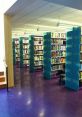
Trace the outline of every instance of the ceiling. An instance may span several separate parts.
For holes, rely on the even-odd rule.
[[[82,10],[82,0],[44,0],[46,1],[59,4],[73,8],[77,9]]]
[[[75,8],[74,7],[74,6],[68,7],[63,5],[66,5],[71,6],[68,4],[61,5],[57,4],[55,4],[61,1],[62,1],[64,2],[62,3],[66,3],[63,1],[67,1],[68,0],[55,0],[55,1],[56,3],[53,2],[54,0],[19,0],[5,13],[12,16],[12,29],[13,33],[22,32],[26,32],[43,31],[65,31],[71,27],[75,25],[75,26],[79,25],[77,26],[82,26],[82,14],[81,7],[80,3],[79,6],[77,5],[80,10],[75,9],[76,8],[76,2],[75,2]],[[80,1],[81,0],[78,0],[78,4]],[[75,1],[77,0],[72,0],[70,1]],[[71,8],[72,7],[74,8]]]

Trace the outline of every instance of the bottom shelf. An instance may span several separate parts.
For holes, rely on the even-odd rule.
[[[65,85],[65,74],[60,74],[59,83],[59,85]]]
[[[79,86],[82,87],[82,79],[79,79]]]
[[[33,69],[38,70],[42,70],[43,72],[43,65],[39,65],[41,66],[34,66],[35,68]]]
[[[61,74],[61,76],[59,80],[59,84],[61,85],[65,85],[65,74]],[[82,87],[82,79],[79,79],[79,87]]]

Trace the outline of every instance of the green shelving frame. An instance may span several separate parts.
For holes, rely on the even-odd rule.
[[[25,42],[29,40],[28,39],[27,37],[20,37],[20,67],[22,68],[23,67],[27,67],[29,62],[26,63],[25,61],[29,61],[29,56],[28,58],[29,54],[27,51],[29,51],[28,44],[30,43]],[[27,55],[28,55],[28,56],[27,57]]]
[[[43,46],[44,44],[43,51],[43,59],[44,57],[43,62],[43,73],[44,79],[50,80],[51,78],[51,34],[52,33],[48,32],[44,34],[43,41]]]
[[[16,59],[15,48],[15,41],[16,40],[12,39],[12,43],[13,49],[13,65],[17,64],[16,63]]]
[[[23,37],[20,37],[20,68],[24,67],[23,66]]]
[[[79,88],[79,77],[80,63],[80,46],[81,32],[81,28],[79,27],[77,28],[72,28],[72,30],[68,32],[67,31],[66,44],[66,65],[65,70],[66,76],[65,85],[66,87],[71,89],[74,90],[78,90]]]
[[[32,35],[30,36],[29,37],[29,70],[30,72],[34,72],[34,36]]]
[[[81,34],[80,46],[80,85],[82,88],[82,36]]]

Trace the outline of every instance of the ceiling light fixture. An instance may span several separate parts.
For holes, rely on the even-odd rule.
[[[62,24],[66,26],[69,26],[67,25],[72,26],[82,26],[82,23],[78,23],[69,21],[64,20],[60,20],[60,18],[58,19],[45,18],[41,18],[41,20],[48,22],[55,23],[56,21],[58,27],[61,23],[62,26]]]

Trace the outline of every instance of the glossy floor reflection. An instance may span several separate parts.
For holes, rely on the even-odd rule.
[[[82,117],[82,90],[78,91],[79,92],[70,91],[61,86],[59,86],[57,82],[58,82],[57,79],[49,80],[51,81],[43,80],[41,72],[33,73],[34,74],[29,74],[28,70],[21,69],[15,69],[15,88],[9,90],[9,93],[6,92],[6,90],[0,90],[0,117]]]

